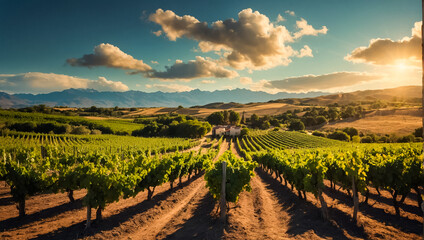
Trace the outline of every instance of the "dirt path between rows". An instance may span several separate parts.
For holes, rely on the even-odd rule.
[[[240,237],[244,239],[287,239],[286,230],[287,232],[288,213],[282,209],[272,191],[266,189],[265,184],[259,176],[255,172],[255,175],[251,181],[252,192],[242,192],[235,208],[231,210],[228,216],[228,224],[226,228],[229,233],[225,236],[229,239],[240,239]],[[241,157],[237,149],[236,144],[231,143],[231,150],[236,156]]]

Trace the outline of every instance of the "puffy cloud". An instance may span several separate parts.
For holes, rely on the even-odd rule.
[[[209,26],[206,22],[201,22],[194,17],[189,15],[179,16],[172,11],[159,9],[154,13],[149,16],[149,20],[158,24],[162,27],[163,33],[172,41],[184,37],[198,41],[200,50],[204,52],[215,51],[224,51],[221,61],[223,65],[228,65],[236,69],[267,69],[281,65],[288,65],[291,61],[290,57],[296,56],[296,52],[287,44],[295,41],[292,35],[285,26],[275,25],[271,22],[268,17],[249,8],[241,11],[238,15],[238,20],[228,19],[223,21],[219,20],[214,22]],[[304,35],[315,35],[326,32],[327,28],[325,26],[320,30],[316,30],[303,19],[299,26],[301,30],[296,36],[299,38]]]
[[[286,10],[285,13],[291,16],[295,16],[295,12],[294,11]]]
[[[309,35],[316,36],[319,34],[326,34],[328,30],[326,26],[324,26],[319,30],[315,29],[313,26],[309,25],[307,21],[305,19],[301,18],[301,20],[297,21],[296,22],[296,27],[301,30],[295,33],[294,34],[294,38],[297,39],[303,37],[301,36]]]
[[[196,78],[206,77],[227,78],[233,78],[239,75],[237,72],[227,69],[220,65],[216,62],[212,60],[197,56],[195,60],[191,60],[186,63],[180,60],[176,60],[174,64],[170,67],[166,67],[166,70],[162,72],[154,70],[149,72],[145,74],[147,77],[152,78],[167,80],[172,80],[181,79],[190,80]]]
[[[214,80],[202,80],[201,83],[204,84],[213,84],[217,82]]]
[[[335,72],[330,74],[318,75],[308,75],[296,77],[287,78],[283,80],[280,80],[264,82],[263,86],[270,89],[277,89],[281,91],[296,92],[305,92],[317,90],[340,88],[341,87],[350,86],[366,82],[383,79],[383,75],[376,74],[356,72]]]
[[[185,92],[194,90],[194,88],[189,87],[189,86],[177,84],[168,84],[170,85],[164,84],[146,84],[145,87],[149,89],[154,89],[158,91],[167,92]]]
[[[67,59],[67,63],[72,66],[77,66],[92,67],[101,66],[131,70],[135,70],[137,72],[145,72],[151,70],[150,66],[146,64],[141,60],[134,59],[132,56],[125,53],[115,46],[110,44],[106,44],[102,43],[94,48],[94,54],[86,54],[79,58],[73,58]]]
[[[151,63],[154,64],[159,64],[158,61],[156,61],[152,60]]]
[[[253,80],[252,82],[252,78],[248,77],[240,77],[240,83],[244,85],[251,84],[252,84]]]
[[[279,13],[276,20],[276,23],[282,22],[287,20],[280,14]]]
[[[403,39],[396,41],[387,38],[383,39],[379,38],[370,40],[370,43],[368,47],[363,46],[355,49],[345,57],[346,60],[358,63],[367,63],[377,65],[398,65],[421,66],[421,46],[422,42],[421,35],[421,28],[422,22],[415,22],[411,37],[404,37]]]
[[[13,74],[0,74],[0,89],[14,93],[47,93],[53,91],[59,91],[71,88],[90,88],[101,91],[127,91],[129,90],[128,86],[121,82],[110,81],[103,77],[100,77],[96,80],[85,79],[66,75],[50,73],[30,72],[29,73]]]
[[[162,35],[162,31],[160,30],[153,32],[154,35],[158,37]]]
[[[313,57],[312,51],[310,47],[308,45],[304,45],[304,49],[303,47],[300,51],[301,52],[297,54],[297,57],[301,58],[304,57]]]

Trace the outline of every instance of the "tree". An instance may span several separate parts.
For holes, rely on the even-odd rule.
[[[352,138],[354,136],[359,135],[359,131],[356,129],[352,127],[347,127],[342,130],[342,131],[346,133]]]
[[[225,123],[224,120],[224,116],[223,112],[215,112],[213,113],[207,117],[207,121],[212,125],[220,125]]]
[[[340,112],[338,108],[334,107],[330,107],[328,111],[329,116],[330,120],[331,121],[335,121],[340,119]]]
[[[318,116],[316,119],[316,123],[317,125],[326,124],[328,123],[328,120],[323,116]]]
[[[269,129],[271,125],[269,121],[268,120],[264,120],[266,121],[263,121],[260,127],[260,128],[264,130]]]
[[[303,123],[307,126],[313,126],[317,124],[315,118],[311,116],[307,116],[309,117],[302,118]]]
[[[223,113],[224,118],[224,122],[226,125],[229,121],[229,112],[226,110],[224,110]]]
[[[251,125],[254,127],[258,127],[259,122],[259,118],[256,114],[252,114],[250,118]]]
[[[229,114],[229,120],[231,124],[236,125],[239,123],[240,119],[239,113],[238,113],[234,111],[230,111]]]
[[[340,131],[336,131],[332,133],[327,136],[328,138],[342,141],[347,141],[347,143],[350,139],[349,135],[347,133]]]
[[[241,121],[242,124],[245,124],[245,111],[243,111]]]
[[[304,130],[305,129],[305,125],[304,124],[301,120],[297,119],[293,119],[290,123],[289,126],[289,130],[300,131]]]
[[[421,127],[416,129],[415,128],[414,135],[416,137],[422,137],[423,135],[423,127]]]

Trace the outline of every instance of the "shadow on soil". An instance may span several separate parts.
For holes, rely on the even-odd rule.
[[[369,202],[371,205],[363,203],[360,203],[359,210],[362,214],[367,216],[378,221],[394,227],[406,233],[412,233],[421,234],[422,228],[422,224],[418,221],[401,216],[399,217],[395,215],[388,213],[384,209],[378,208],[372,206],[373,201],[378,201],[382,203],[388,202],[389,206],[393,208],[391,204],[391,199],[383,197],[379,197],[378,195],[370,195],[370,199]],[[344,192],[335,190],[327,187],[325,190],[325,194],[334,199],[337,199],[341,203],[345,204],[346,206],[353,207],[353,202],[351,198]],[[413,206],[406,206],[400,208],[406,210],[409,207],[413,208]],[[401,213],[402,216],[402,210]]]
[[[9,230],[14,228],[18,228],[36,221],[42,221],[43,219],[50,218],[65,212],[74,210],[82,207],[82,199],[78,199],[72,203],[70,202],[60,205],[27,215],[23,218],[17,217],[7,219],[0,222],[0,232]],[[11,198],[6,201],[11,201],[11,204],[14,204]],[[2,202],[7,200],[1,199]]]
[[[221,239],[223,235],[224,231],[224,226],[217,217],[214,217],[211,215],[215,205],[215,201],[212,196],[208,193],[198,204],[195,211],[193,216],[184,223],[179,230],[168,236],[164,239]]]
[[[350,239],[351,237],[362,238],[368,238],[363,228],[362,227],[358,227],[351,221],[351,216],[335,208],[328,207],[328,210],[331,221],[327,222],[324,221],[321,216],[321,210],[311,203],[300,198],[292,191],[277,180],[272,177],[261,169],[257,167],[256,173],[264,182],[267,188],[274,192],[280,203],[290,215],[290,219],[287,234],[295,237],[311,230],[317,235],[322,238],[343,239]],[[346,236],[345,231],[350,237]]]
[[[144,212],[160,204],[160,202],[166,200],[172,193],[180,188],[189,185],[193,181],[197,179],[204,174],[200,174],[197,176],[192,177],[190,181],[183,182],[181,186],[176,187],[175,186],[173,190],[169,189],[163,192],[153,196],[152,200],[145,200],[135,205],[126,208],[117,214],[104,218],[102,222],[98,223],[94,220],[92,224],[92,230],[88,233],[83,233],[85,225],[85,221],[63,228],[57,230],[53,232],[41,235],[33,239],[75,239],[84,237],[98,233],[104,231],[108,231],[120,226],[123,222],[127,221],[136,215]]]

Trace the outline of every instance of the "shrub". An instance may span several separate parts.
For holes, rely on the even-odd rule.
[[[372,143],[373,141],[372,137],[370,136],[365,136],[361,138],[361,143]]]
[[[326,137],[326,134],[323,132],[318,131],[314,131],[312,134],[312,135],[322,137]]]
[[[342,130],[342,131],[346,133],[351,137],[358,135],[359,135],[359,131],[356,129],[352,127],[347,127]]]
[[[316,124],[318,125],[325,124],[323,123],[327,124],[328,122],[328,120],[323,116],[318,116],[316,119]]]
[[[356,143],[360,143],[361,142],[361,138],[357,135],[352,137],[352,142]]]
[[[91,131],[91,134],[94,135],[100,135],[103,133],[99,130],[95,129]]]
[[[350,139],[349,135],[347,133],[340,131],[336,131],[326,136],[329,137],[327,138],[343,141],[347,141],[347,143]]]
[[[87,128],[84,126],[76,126],[78,127],[74,127],[74,128],[71,132],[71,134],[82,135],[86,135],[91,133],[91,131]]]
[[[249,129],[245,127],[241,129],[240,135],[243,136],[248,135],[249,131]]]
[[[294,121],[293,119],[289,125],[289,130],[300,131],[305,129],[305,126],[303,122],[298,119],[294,119]]]

